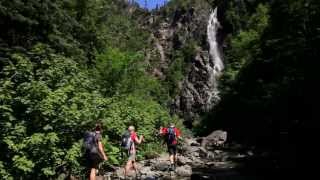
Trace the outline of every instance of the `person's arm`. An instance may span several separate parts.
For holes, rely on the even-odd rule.
[[[181,131],[177,128],[176,127],[176,132],[177,138],[181,140],[182,139],[181,135]]]
[[[107,157],[104,151],[104,148],[102,142],[102,137],[100,133],[101,132],[95,134],[97,135],[95,136],[98,147],[98,148],[100,152],[103,157],[104,160],[107,160]]]
[[[103,156],[104,160],[107,160],[108,159],[104,151],[103,145],[101,141],[98,141],[98,147],[100,152]]]
[[[160,126],[159,133],[161,136],[163,133],[163,128],[164,127]]]
[[[165,135],[167,132],[166,133],[167,129],[166,128],[160,127],[159,133],[161,134],[159,135]]]
[[[143,140],[143,136],[141,135],[139,139],[136,134],[134,140],[137,144],[140,144]]]

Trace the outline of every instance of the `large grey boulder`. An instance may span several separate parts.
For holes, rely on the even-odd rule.
[[[227,132],[222,130],[218,130],[214,131],[209,135],[207,137],[203,138],[201,145],[202,147],[213,146],[223,146],[227,140]]]
[[[176,174],[179,176],[186,177],[190,177],[192,174],[192,167],[188,165],[184,165],[184,166],[177,167],[176,170]]]
[[[184,156],[178,156],[177,161],[178,165],[184,165],[189,164],[187,165],[192,164],[193,161],[189,158]]]

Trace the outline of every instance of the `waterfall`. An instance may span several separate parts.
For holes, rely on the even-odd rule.
[[[217,34],[219,27],[220,29],[220,24],[217,17],[217,8],[215,8],[213,12],[211,12],[208,22],[207,28],[207,32],[208,42],[210,47],[209,51],[210,57],[210,62],[207,66],[207,70],[210,77],[209,78],[209,87],[212,87],[211,92],[208,93],[208,98],[207,102],[209,106],[212,104],[212,101],[216,101],[220,100],[218,86],[218,79],[221,74],[222,70],[224,69],[224,65],[220,54],[219,47],[217,40]]]

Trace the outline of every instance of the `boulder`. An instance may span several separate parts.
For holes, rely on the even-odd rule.
[[[195,139],[191,138],[187,138],[184,140],[187,145],[190,146],[200,146],[200,142],[199,144]]]
[[[189,158],[184,156],[178,156],[177,161],[178,165],[182,165],[191,164],[192,162],[193,161]]]
[[[147,175],[151,174],[152,171],[150,166],[144,166],[146,167],[143,167],[140,169],[140,173],[143,175]]]
[[[170,164],[169,161],[158,161],[160,162],[155,162],[157,163],[153,164],[152,170],[162,171],[166,171],[168,168]]]
[[[227,132],[222,130],[218,130],[214,131],[209,135],[207,137],[203,138],[201,145],[202,147],[211,146],[223,146],[227,139]]]
[[[188,165],[184,165],[184,166],[177,167],[176,170],[176,174],[179,176],[186,177],[190,177],[192,174],[192,167]]]

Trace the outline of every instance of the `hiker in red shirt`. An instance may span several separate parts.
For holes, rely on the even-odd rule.
[[[165,135],[166,137],[167,144],[169,156],[170,162],[170,170],[174,170],[175,168],[175,164],[177,157],[177,152],[176,154],[177,148],[178,139],[180,139],[181,133],[179,129],[175,127],[176,126],[172,123],[171,122],[170,127],[166,128],[160,127],[160,133],[161,135]]]
[[[130,134],[130,138],[129,140],[130,146],[128,150],[128,153],[129,157],[127,163],[125,167],[125,177],[126,177],[129,171],[129,170],[133,168],[135,171],[137,176],[137,167],[135,162],[136,160],[136,144],[140,144],[143,140],[144,139],[142,135],[138,138],[136,133],[135,130],[134,126],[129,126],[128,130]]]

